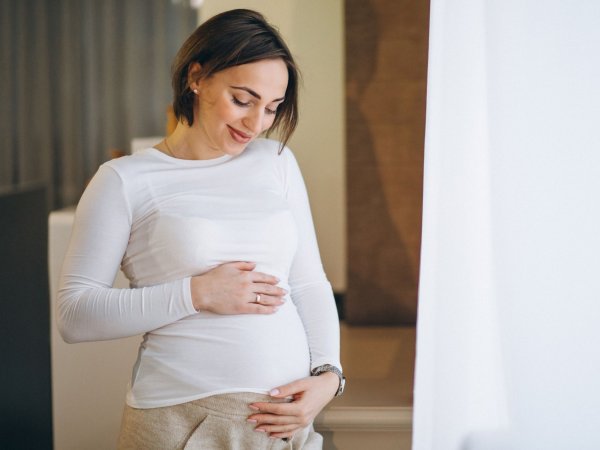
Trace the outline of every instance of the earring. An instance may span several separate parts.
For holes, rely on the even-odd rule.
[[[193,90],[194,94],[198,95],[198,91],[199,90],[195,89]]]

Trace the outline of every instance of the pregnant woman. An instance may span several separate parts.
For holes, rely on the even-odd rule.
[[[322,268],[305,186],[294,156],[286,144],[296,126],[298,74],[294,60],[278,32],[257,11],[235,10],[217,15],[200,26],[182,46],[173,64],[174,111],[179,123],[173,133],[155,147],[102,164],[79,202],[71,243],[63,266],[58,305],[59,328],[66,342],[104,340],[144,334],[133,369],[119,439],[119,449],[322,449],[322,437],[312,430],[313,419],[333,397],[342,393],[344,385],[339,356],[339,325],[331,287]],[[130,280],[130,289],[115,289],[111,287],[119,266]],[[271,132],[278,132],[279,142],[266,138]]]

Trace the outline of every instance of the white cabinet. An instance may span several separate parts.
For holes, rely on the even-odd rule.
[[[55,318],[55,303],[59,274],[70,236],[74,217],[74,209],[66,209],[50,213],[49,221],[49,275],[51,294],[51,341],[54,448],[58,450],[103,450],[115,448],[127,386],[141,336],[109,341],[87,343],[67,344],[63,341],[58,332]],[[128,287],[128,282],[120,271],[115,282],[115,287]]]

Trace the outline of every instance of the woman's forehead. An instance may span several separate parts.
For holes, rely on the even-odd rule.
[[[218,72],[211,77],[217,81],[230,87],[242,87],[250,89],[262,98],[264,97],[270,101],[284,96],[288,82],[288,71],[284,61],[280,59],[268,59],[231,67],[222,71]]]

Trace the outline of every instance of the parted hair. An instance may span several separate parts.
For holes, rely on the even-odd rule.
[[[193,107],[194,103],[194,94],[190,88],[188,74],[190,65],[197,62],[201,67],[201,78],[208,78],[218,72],[231,67],[267,59],[281,58],[286,65],[288,72],[288,82],[284,100],[278,107],[274,123],[267,132],[267,136],[277,129],[281,143],[281,152],[298,124],[298,96],[299,72],[290,51],[276,28],[269,24],[260,13],[246,9],[235,9],[216,15],[199,26],[184,43],[176,55],[172,67],[172,85],[174,93],[173,110],[178,121],[185,121],[190,127],[194,121]]]

